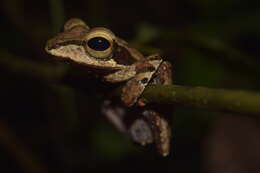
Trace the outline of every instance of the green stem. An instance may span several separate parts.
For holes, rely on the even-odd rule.
[[[212,110],[234,112],[234,113],[253,114],[260,114],[260,93],[247,91],[236,90],[214,89],[207,88],[203,87],[191,87],[175,85],[161,86],[163,85],[156,85],[152,86],[148,86],[145,90],[143,94],[143,98],[148,102],[157,102],[161,104],[181,104],[196,108],[204,108]]]

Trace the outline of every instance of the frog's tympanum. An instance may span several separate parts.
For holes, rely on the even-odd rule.
[[[102,109],[102,111],[120,131],[126,134],[134,141],[142,145],[153,143],[155,143],[160,154],[164,156],[168,155],[170,150],[170,138],[171,136],[170,127],[167,121],[159,111],[154,110],[143,101],[140,97],[146,86],[152,84],[162,84],[166,85],[172,83],[171,76],[171,65],[169,62],[163,61],[159,55],[157,54],[145,57],[138,51],[136,49],[132,48],[123,40],[119,38],[112,32],[108,29],[100,27],[91,28],[85,24],[82,20],[74,18],[66,22],[64,26],[64,31],[48,41],[45,48],[48,53],[57,57],[68,60],[97,71],[106,71],[106,73],[102,73],[102,79],[108,83],[123,83],[121,98],[121,106],[114,104],[109,100],[105,100]],[[132,123],[126,123],[126,120],[130,121]]]

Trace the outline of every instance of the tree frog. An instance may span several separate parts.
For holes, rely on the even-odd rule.
[[[146,105],[140,97],[146,86],[150,84],[172,84],[171,65],[169,62],[165,61],[157,54],[145,57],[137,50],[129,46],[127,42],[116,36],[113,32],[106,28],[100,27],[90,28],[82,19],[72,18],[65,23],[64,27],[64,31],[58,34],[47,42],[45,49],[48,53],[62,59],[66,59],[91,69],[96,73],[100,75],[105,82],[110,83],[123,83],[120,105],[115,104],[109,100],[105,100],[102,109],[102,111],[118,129],[128,135],[134,141],[142,145],[155,143],[158,150],[161,155],[165,156],[169,154],[170,150],[171,131],[168,121],[158,111],[154,111],[151,107]],[[134,117],[128,124],[125,119],[130,119]]]

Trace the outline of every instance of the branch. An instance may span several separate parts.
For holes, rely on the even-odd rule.
[[[145,90],[142,96],[147,102],[156,102],[162,104],[181,104],[192,107],[197,108],[204,108],[212,110],[225,111],[237,113],[250,114],[260,114],[260,93],[247,91],[236,90],[214,89],[207,88],[203,87],[191,87],[175,85],[170,85],[166,86],[160,85],[154,85],[152,86],[148,86]]]

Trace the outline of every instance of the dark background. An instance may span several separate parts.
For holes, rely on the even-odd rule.
[[[183,172],[260,172],[260,133],[258,120],[253,119],[243,115],[235,115],[207,110],[199,110],[181,106],[176,107],[176,111],[170,117],[173,129],[172,149],[171,156],[164,158],[160,157],[152,147],[144,148],[136,145],[116,131],[113,127],[100,113],[99,107],[102,99],[96,88],[100,84],[89,77],[85,71],[70,65],[58,62],[44,51],[46,41],[60,31],[64,22],[71,17],[77,17],[83,19],[91,26],[102,26],[110,28],[117,35],[126,40],[146,55],[157,52],[161,53],[165,59],[172,62],[173,66],[174,82],[181,85],[236,89],[259,90],[260,58],[260,7],[258,1],[234,0],[181,0],[177,1],[155,0],[108,1],[102,0],[75,0],[71,1],[53,0],[0,0],[0,7],[0,115],[0,172],[34,172],[41,173],[51,172],[124,172]]]

